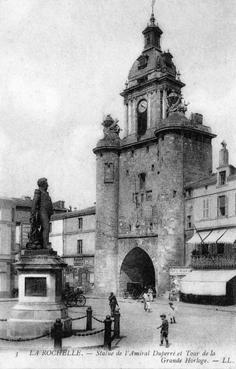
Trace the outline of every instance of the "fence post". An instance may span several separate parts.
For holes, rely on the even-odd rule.
[[[87,315],[86,331],[87,330],[92,330],[92,310],[91,306],[88,306],[87,311],[86,309]]]
[[[120,312],[118,308],[116,311],[115,309],[114,316],[114,337],[116,338],[120,338]]]
[[[57,318],[53,326],[52,331],[52,336],[54,340],[54,349],[62,349],[62,344],[63,330],[62,328],[63,326],[61,322],[61,319]]]
[[[107,347],[110,351],[111,347],[111,327],[112,321],[110,315],[107,315],[105,320],[104,321],[105,328],[104,337],[104,347]]]

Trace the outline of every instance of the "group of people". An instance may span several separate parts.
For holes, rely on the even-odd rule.
[[[143,295],[144,310],[148,312],[151,312],[151,302],[153,302],[153,292],[152,288],[148,288],[150,289],[145,289]]]
[[[177,307],[171,300],[168,305],[168,316],[169,320],[168,322],[167,315],[164,313],[160,315],[162,321],[161,324],[157,329],[161,329],[160,332],[160,345],[161,347],[164,343],[165,340],[166,347],[169,347],[168,332],[169,334],[169,321],[171,325],[176,323],[176,317]],[[148,312],[151,312],[151,303],[153,300],[153,291],[150,287],[148,290],[144,290],[143,297],[144,306],[144,310]],[[111,316],[115,315],[114,314],[115,309],[118,304],[116,298],[112,292],[109,298],[111,311]]]
[[[161,347],[164,343],[165,340],[166,347],[169,347],[168,332],[169,334],[169,322],[170,320],[170,324],[175,324],[176,322],[176,316],[177,306],[171,301],[169,302],[168,311],[168,315],[169,321],[168,322],[167,315],[164,313],[160,315],[162,321],[160,326],[156,328],[158,329],[162,329],[160,331],[160,345]],[[148,312],[151,312],[151,303],[153,300],[153,292],[152,288],[147,289],[149,290],[145,289],[143,294],[144,310]],[[116,309],[119,309],[119,306],[116,297],[113,292],[111,292],[108,301],[109,299],[109,304],[111,313],[111,317],[114,317],[114,312],[115,314]]]

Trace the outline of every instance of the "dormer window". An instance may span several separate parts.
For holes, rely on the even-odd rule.
[[[142,55],[137,59],[139,63],[138,68],[138,69],[142,69],[146,67],[148,62],[148,56],[146,55]]]
[[[219,184],[221,185],[225,185],[226,183],[226,171],[222,171],[220,172],[219,173]]]

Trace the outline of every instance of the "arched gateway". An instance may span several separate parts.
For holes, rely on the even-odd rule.
[[[121,265],[120,271],[119,288],[119,292],[121,295],[123,291],[127,289],[127,284],[133,283],[134,285],[138,283],[143,289],[146,286],[150,286],[155,287],[155,272],[153,264],[151,259],[147,253],[142,249],[138,247],[135,247],[126,255]]]

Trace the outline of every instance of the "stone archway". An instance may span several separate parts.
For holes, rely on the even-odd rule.
[[[123,291],[127,289],[127,283],[140,283],[142,287],[149,286],[155,287],[155,272],[153,264],[151,259],[145,251],[139,247],[135,247],[126,255],[121,265],[120,271],[119,288],[119,292],[122,294]]]

